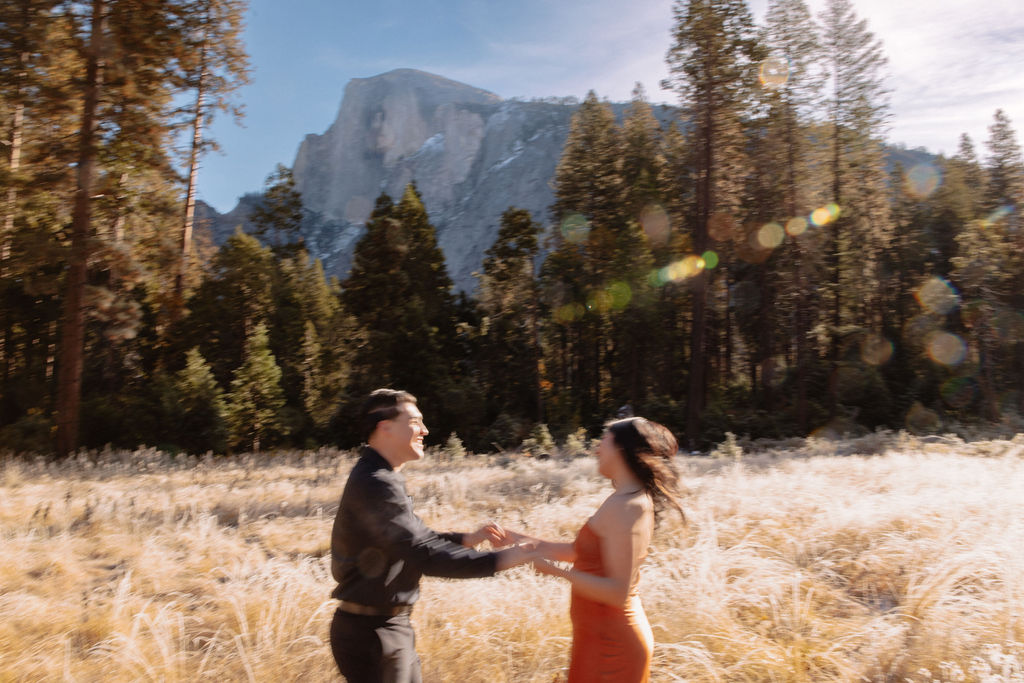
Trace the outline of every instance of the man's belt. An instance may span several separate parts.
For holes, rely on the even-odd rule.
[[[343,600],[339,602],[339,609],[344,612],[362,616],[378,616],[391,617],[410,613],[412,610],[412,605],[396,605],[389,607],[383,607],[369,606]]]

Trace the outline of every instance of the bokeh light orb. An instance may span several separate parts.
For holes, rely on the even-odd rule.
[[[827,209],[823,207],[819,207],[813,211],[810,216],[810,222],[816,226],[821,227],[831,222],[831,216]]]
[[[920,306],[928,312],[945,315],[956,309],[960,303],[960,296],[952,285],[944,279],[939,277],[931,277],[915,291],[914,295]]]
[[[719,255],[714,251],[708,250],[703,253],[700,258],[703,262],[703,267],[709,269],[713,269],[717,267],[719,263]]]
[[[935,191],[941,182],[941,174],[938,168],[930,163],[921,163],[912,167],[905,172],[903,182],[904,188],[908,195],[917,199],[925,199]]]
[[[677,282],[696,276],[702,271],[705,266],[705,262],[702,258],[695,255],[690,255],[680,260],[674,262],[667,267],[669,280]]]
[[[561,231],[563,236],[566,241],[577,244],[584,242],[589,235],[590,229],[589,221],[585,217],[578,213],[574,213],[566,217],[561,224]]]
[[[860,349],[860,355],[862,360],[867,364],[875,366],[879,366],[884,364],[889,361],[893,354],[894,347],[891,341],[880,335],[873,334],[868,336],[861,342]]]
[[[767,249],[773,249],[779,246],[783,241],[785,237],[785,232],[782,226],[774,222],[763,225],[757,232],[757,244],[761,247]]]
[[[840,209],[838,205],[834,203],[829,203],[812,211],[810,215],[810,222],[816,226],[822,227],[835,221],[840,216]]]
[[[795,217],[788,220],[785,227],[785,231],[790,235],[795,237],[801,235],[807,230],[808,224],[807,220],[802,217]]]
[[[629,303],[632,297],[632,291],[629,285],[624,282],[614,282],[608,287],[607,291],[611,298],[611,304],[614,309],[619,310],[624,309]]]
[[[769,89],[774,89],[782,86],[786,84],[789,78],[790,66],[789,61],[783,57],[770,57],[761,62],[759,70],[759,80],[762,86]]]
[[[606,290],[600,290],[592,293],[587,302],[587,309],[603,313],[609,311],[613,305],[613,296]]]
[[[966,358],[967,349],[965,342],[955,334],[943,331],[936,331],[929,335],[926,340],[925,346],[928,356],[934,361],[946,366],[957,366]]]
[[[657,246],[663,246],[668,243],[670,231],[670,220],[668,215],[664,208],[659,204],[648,204],[642,209],[639,220],[642,228],[650,244]]]

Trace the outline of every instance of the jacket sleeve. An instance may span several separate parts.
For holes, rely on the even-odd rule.
[[[369,507],[367,516],[371,521],[373,535],[386,550],[387,554],[410,565],[426,575],[453,578],[478,578],[494,575],[496,568],[496,553],[475,551],[453,541],[457,534],[441,535],[427,527],[413,511],[411,503],[403,488],[396,483],[380,477],[373,477],[359,498]]]

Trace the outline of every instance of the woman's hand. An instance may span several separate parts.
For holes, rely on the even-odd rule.
[[[495,522],[492,521],[485,524],[475,531],[464,535],[463,538],[463,545],[473,547],[487,540],[494,549],[503,548],[526,539],[520,535],[505,529]]]

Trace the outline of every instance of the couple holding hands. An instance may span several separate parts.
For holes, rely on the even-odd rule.
[[[654,529],[654,506],[666,504],[683,513],[677,494],[677,476],[671,463],[678,444],[668,428],[637,416],[609,423],[596,450],[599,473],[611,480],[614,490],[582,527],[574,542],[554,542],[533,538],[490,523],[471,533],[438,533],[428,528],[415,514],[400,471],[405,463],[423,458],[423,437],[429,434],[414,396],[404,391],[377,389],[364,403],[361,417],[366,443],[347,480],[334,523],[331,543],[332,575],[339,584],[331,595],[340,601],[330,628],[331,649],[341,674],[351,683],[417,683],[422,680],[410,616],[422,575],[456,578],[480,578],[531,561],[539,572],[568,580],[571,585],[572,654],[568,678],[570,683],[612,682],[629,683],[648,681],[654,639],[637,592],[640,565],[646,556]],[[472,548],[486,540],[497,550],[485,553]],[[573,563],[570,569],[561,568],[560,563]]]

